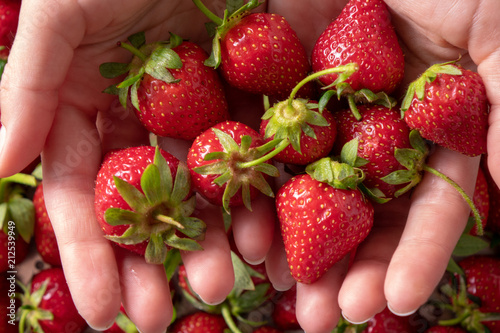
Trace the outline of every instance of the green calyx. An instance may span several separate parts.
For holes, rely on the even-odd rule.
[[[172,33],[169,41],[165,42],[157,42],[150,44],[146,44],[145,33],[141,32],[128,37],[128,43],[118,43],[119,46],[129,51],[134,55],[130,63],[124,63],[110,62],[101,64],[99,68],[101,74],[104,78],[113,79],[123,75],[127,74],[126,78],[118,84],[112,85],[104,90],[105,93],[113,94],[119,96],[120,103],[126,108],[129,97],[134,107],[139,111],[139,103],[137,91],[144,74],[148,74],[157,79],[169,84],[176,83],[180,81],[174,78],[169,69],[180,69],[183,65],[181,60],[177,53],[172,49],[179,45],[183,42],[182,38]]]
[[[477,234],[482,235],[484,231],[482,226],[480,214],[471,197],[453,180],[444,174],[431,167],[426,164],[426,160],[429,153],[429,150],[425,141],[417,130],[412,130],[409,137],[412,148],[396,148],[394,154],[396,160],[407,170],[397,170],[380,179],[392,185],[408,184],[404,187],[394,193],[395,197],[399,197],[419,184],[422,179],[422,172],[428,172],[440,178],[448,183],[456,189],[458,193],[462,196],[471,209],[477,228]]]
[[[212,12],[203,4],[201,0],[193,0],[193,3],[212,21],[206,24],[206,28],[210,36],[213,36],[212,46],[212,50],[209,58],[206,60],[205,65],[210,67],[217,68],[221,62],[221,48],[220,41],[228,31],[252,10],[264,3],[263,1],[255,0],[250,0],[246,3],[242,0],[226,0],[226,7],[223,18],[219,17]]]
[[[38,184],[37,179],[32,175],[19,173],[8,177],[0,179],[0,230],[7,235],[14,234],[16,237],[19,236],[27,243],[29,243],[34,233],[35,215],[35,209],[32,201],[27,196],[27,191],[30,187],[35,188]]]
[[[455,64],[458,60],[443,63],[435,64],[430,67],[418,78],[409,85],[401,106],[402,116],[404,116],[404,111],[407,111],[409,108],[415,95],[420,101],[424,99],[425,93],[425,88],[426,84],[431,83],[436,79],[439,74],[460,75],[463,73]]]
[[[21,300],[22,304],[18,310],[19,326],[19,332],[25,332],[25,328],[30,328],[34,332],[44,333],[44,331],[40,325],[39,321],[45,320],[50,321],[54,319],[53,314],[49,311],[39,308],[39,304],[41,303],[42,299],[46,292],[49,280],[45,280],[40,287],[32,293],[30,291],[31,287],[30,285],[26,286],[19,281],[16,282],[21,288],[24,294],[16,294],[16,297]]]
[[[264,163],[286,147],[289,143],[279,139],[273,140],[261,146],[257,147],[251,148],[252,139],[249,135],[244,135],[241,140],[241,144],[239,146],[230,135],[218,129],[212,129],[222,146],[224,151],[210,153],[205,156],[205,161],[213,161],[215,162],[194,168],[194,171],[203,175],[219,175],[213,182],[221,187],[225,185],[222,201],[224,210],[229,214],[229,201],[241,188],[243,201],[246,208],[251,210],[251,205],[250,186],[254,187],[267,196],[274,197],[274,193],[271,187],[266,180],[263,174],[273,177],[279,177],[278,169],[269,163]]]
[[[265,131],[265,138],[269,138],[274,136],[274,139],[279,139],[288,140],[292,146],[297,152],[301,153],[301,149],[300,140],[303,133],[312,138],[316,139],[316,134],[310,125],[321,126],[329,126],[329,124],[323,116],[318,112],[312,111],[313,107],[317,109],[317,104],[311,103],[303,99],[294,99],[290,104],[289,101],[282,101],[276,104],[265,112],[261,119],[270,120]]]
[[[363,171],[346,163],[340,162],[330,157],[325,157],[308,165],[306,168],[306,173],[310,175],[315,180],[326,183],[331,186],[338,189],[357,189],[359,184],[364,180],[365,176]]]
[[[142,192],[134,186],[115,176],[114,181],[118,192],[131,208],[131,211],[119,208],[108,208],[104,214],[105,222],[113,226],[122,225],[129,225],[128,229],[120,236],[105,236],[110,240],[120,244],[133,245],[148,241],[145,256],[146,261],[150,263],[162,264],[166,258],[168,247],[191,251],[203,250],[197,241],[204,239],[206,224],[201,220],[191,216],[195,209],[196,201],[195,195],[187,199],[191,187],[189,170],[183,162],[179,163],[174,180],[169,167],[157,146],[155,154],[154,162],[145,169],[141,179],[141,186]],[[179,237],[178,233],[182,234],[186,237]]]

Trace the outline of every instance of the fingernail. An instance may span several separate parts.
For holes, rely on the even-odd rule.
[[[357,325],[363,324],[369,321],[372,317],[368,318],[368,319],[361,321],[354,321],[350,319],[345,315],[343,311],[342,310],[342,315],[344,319],[348,321],[348,322],[352,324]]]
[[[243,257],[246,262],[251,265],[258,265],[264,262],[265,261],[265,257],[254,260],[246,259],[248,258]]]
[[[404,317],[407,316],[414,314],[418,309],[413,310],[405,313],[400,313],[396,311],[391,307],[389,303],[388,302],[387,306],[390,311],[394,314],[398,316]]]
[[[104,331],[108,329],[113,325],[115,321],[114,320],[108,325],[106,325],[102,327],[96,326],[94,326],[87,322],[88,326],[92,329],[96,331]]]
[[[225,301],[226,299],[227,298],[221,299],[223,300],[209,302],[205,300],[199,295],[198,296],[202,302],[208,305],[209,305],[213,306],[218,305]]]

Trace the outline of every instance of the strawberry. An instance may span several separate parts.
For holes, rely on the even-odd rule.
[[[336,19],[331,22],[321,34],[314,45],[311,58],[313,72],[351,63],[357,65],[357,70],[346,79],[337,74],[325,75],[318,80],[327,87],[334,87],[338,95],[347,95],[351,102],[356,99],[374,101],[379,99],[383,100],[396,89],[402,80],[404,73],[404,60],[402,51],[392,24],[387,6],[382,0],[350,0]],[[351,103],[353,111],[356,115],[355,104]]]
[[[416,129],[420,132],[421,136],[442,146],[469,156],[474,156],[486,153],[486,139],[488,124],[489,105],[484,84],[481,77],[475,72],[462,68],[455,61],[432,65],[418,78],[411,83],[402,104],[401,109],[404,113],[404,118],[411,129]]]
[[[123,306],[124,305],[121,305],[120,310],[112,326],[104,331],[106,333],[137,333],[139,332],[136,327],[134,323],[129,319]]]
[[[19,332],[18,328],[18,324],[16,318],[16,312],[19,307],[19,299],[15,298],[15,294],[20,290],[16,284],[16,275],[12,273],[4,273],[0,273],[0,277],[1,281],[0,286],[0,292],[2,296],[0,299],[0,315],[2,319],[0,322],[0,332],[7,333],[15,333]]]
[[[178,36],[172,34],[169,42],[157,42],[146,45],[144,35],[140,33],[129,37],[130,44],[126,43],[120,43],[123,47],[133,52],[134,56],[130,64],[110,63],[103,63],[100,68],[103,77],[112,78],[128,73],[127,78],[118,85],[109,87],[106,91],[114,94],[118,90],[120,100],[125,108],[129,97],[138,118],[147,130],[159,136],[178,138],[189,140],[194,139],[199,133],[229,117],[227,103],[221,79],[216,71],[212,68],[203,64],[208,55],[200,46],[192,42],[184,41]]]
[[[262,326],[257,328],[251,333],[283,333],[283,331],[279,330],[278,329],[271,326]]]
[[[36,189],[33,198],[33,202],[35,209],[35,230],[34,234],[35,238],[35,244],[38,252],[46,263],[55,266],[61,266],[61,260],[56,237],[51,222],[46,209],[43,192],[43,183],[40,183]]]
[[[468,333],[464,329],[459,326],[447,326],[435,325],[426,330],[424,333]]]
[[[28,254],[29,250],[29,244],[21,237],[18,234],[13,221],[5,222],[5,225],[1,231],[0,229],[0,273],[3,272],[15,270],[15,266],[19,264],[24,261]]]
[[[300,328],[296,315],[296,284],[293,287],[281,293],[274,301],[274,307],[271,314],[274,324],[279,328],[283,330],[296,330]]]
[[[169,330],[169,332],[174,333],[224,333],[227,326],[222,316],[217,314],[211,314],[206,312],[200,311],[195,312],[187,315],[176,320],[176,321]]]
[[[225,210],[229,212],[229,207],[243,204],[251,210],[251,200],[260,192],[272,197],[275,195],[266,180],[266,176],[279,176],[276,168],[270,164],[265,154],[275,146],[277,142],[272,142],[265,144],[263,139],[257,131],[240,122],[227,121],[216,125],[199,135],[192,144],[187,157],[187,164],[191,173],[194,188],[210,202],[216,205],[223,206]],[[261,158],[265,158],[268,162],[260,164]]]
[[[24,295],[21,296],[22,304],[19,310],[20,326],[27,325],[34,332],[67,332],[69,329],[72,332],[83,332],[87,327],[87,323],[79,314],[73,302],[62,268],[56,267],[43,270],[32,277],[31,283],[27,286],[20,284],[24,291]],[[24,327],[20,327],[20,332],[24,332]]]
[[[478,171],[473,197],[473,201],[479,212],[481,219],[482,228],[485,229],[487,225],[488,218],[490,205],[490,198],[488,190],[488,183],[484,172],[481,166]],[[472,235],[477,235],[477,227],[475,224],[472,229],[468,232]],[[472,212],[470,217],[473,217]]]
[[[293,29],[283,16],[272,13],[251,13],[250,11],[260,5],[260,1],[252,0],[234,11],[226,10],[223,20],[212,13],[198,0],[193,1],[213,22],[214,41],[211,55],[206,64],[215,68],[219,67],[224,78],[231,85],[241,90],[252,93],[284,97],[288,95],[296,84],[306,77],[310,70],[309,60],[304,47]],[[306,96],[310,95],[311,86],[307,86],[308,90],[302,91]]]
[[[373,207],[356,186],[362,178],[362,171],[346,164],[337,162],[329,158],[324,158],[306,167],[307,174],[296,175],[286,182],[279,190],[276,197],[276,206],[289,267],[292,275],[300,283],[312,283],[319,279],[327,270],[365,239],[370,231],[373,224]]]
[[[358,109],[363,118],[359,122],[348,108],[334,113],[338,131],[336,142],[333,151],[339,155],[343,145],[356,138],[358,142],[358,156],[366,161],[367,163],[359,167],[364,171],[366,178],[363,183],[370,188],[375,188],[379,190],[388,198],[394,197],[397,190],[401,189],[402,185],[393,185],[385,182],[382,178],[393,172],[404,168],[394,156],[395,149],[411,148],[409,140],[409,128],[396,111],[380,105],[361,105]]]
[[[21,4],[21,0],[0,0],[0,47],[3,47],[0,51],[0,58],[5,59],[7,58],[15,36],[17,32],[17,29]],[[3,72],[3,66],[2,69]]]
[[[367,322],[367,327],[361,332],[366,333],[410,333],[417,332],[416,328],[411,325],[410,320],[411,317],[406,316],[404,317],[395,315],[386,307],[384,310],[378,313],[372,318]]]
[[[173,247],[185,250],[200,250],[201,248],[197,241],[204,238],[205,225],[203,221],[191,216],[195,208],[196,200],[191,187],[189,172],[186,166],[175,157],[162,149],[149,146],[139,146],[112,151],[106,155],[97,176],[95,188],[95,209],[97,218],[107,238],[121,246],[139,254],[144,255],[147,262],[161,264],[165,260],[168,248]]]

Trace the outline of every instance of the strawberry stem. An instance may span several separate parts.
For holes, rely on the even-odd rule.
[[[155,216],[157,220],[162,222],[173,226],[179,229],[183,229],[185,228],[184,225],[183,225],[174,219],[168,216],[160,214],[159,214]]]
[[[309,82],[316,79],[321,76],[337,73],[343,72],[345,76],[344,80],[346,79],[355,72],[356,72],[358,68],[357,64],[353,63],[349,63],[349,64],[341,66],[330,68],[313,73],[309,75],[298,83],[291,92],[288,101],[289,105],[291,106],[295,96],[302,87]]]
[[[480,214],[477,208],[474,204],[473,201],[461,187],[457,183],[447,176],[443,174],[435,169],[424,164],[423,166],[423,170],[431,173],[435,175],[444,180],[454,187],[464,199],[472,210],[474,218],[477,228],[477,235],[483,235],[483,229],[481,221],[482,219]]]
[[[350,93],[347,97],[348,103],[351,111],[357,121],[360,121],[362,118],[361,114],[359,112],[358,108],[357,108],[354,96],[351,94]]]
[[[219,26],[223,24],[223,19],[222,19],[216,15],[211,11],[199,0],[193,0],[193,2],[200,10],[203,14],[217,25]]]
[[[125,43],[119,42],[118,45],[123,48],[127,50],[139,58],[140,58],[144,63],[147,59],[146,55],[145,55],[136,48],[133,46],[127,43]]]
[[[278,154],[286,148],[290,143],[289,139],[285,139],[280,142],[272,151],[257,159],[251,161],[238,163],[238,168],[249,168],[263,163],[269,160]]]
[[[232,333],[242,333],[240,329],[237,326],[235,322],[232,317],[230,308],[228,304],[224,303],[221,308],[221,313]]]

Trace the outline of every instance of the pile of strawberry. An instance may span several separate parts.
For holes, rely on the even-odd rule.
[[[216,308],[208,306],[191,291],[179,260],[172,260],[180,250],[198,251],[206,231],[206,224],[195,216],[198,194],[230,216],[232,207],[243,206],[252,211],[252,200],[260,194],[275,198],[276,210],[291,275],[300,283],[314,283],[333,265],[350,253],[369,235],[374,222],[374,207],[398,198],[419,185],[423,172],[432,172],[453,185],[472,208],[471,222],[450,261],[451,281],[443,291],[447,296],[444,308],[455,314],[455,319],[442,323],[480,333],[486,321],[493,333],[497,324],[498,299],[490,301],[482,286],[499,291],[498,279],[481,282],[477,275],[486,274],[484,260],[498,260],[496,256],[476,257],[476,252],[494,246],[499,223],[500,192],[481,168],[474,197],[470,198],[455,182],[426,164],[431,145],[439,145],[472,157],[485,154],[489,106],[483,82],[478,74],[459,66],[459,59],[432,66],[407,87],[405,98],[399,99],[395,92],[402,90],[405,62],[387,7],[382,0],[351,0],[319,37],[310,57],[286,19],[276,14],[254,12],[261,2],[250,0],[240,8],[225,11],[223,19],[214,15],[198,0],[192,0],[213,21],[208,25],[214,38],[211,52],[172,33],[168,41],[147,42],[143,33],[134,34],[118,45],[132,53],[130,63],[103,63],[100,68],[102,76],[116,81],[104,92],[115,94],[124,108],[132,108],[138,119],[153,136],[187,140],[191,145],[185,162],[158,146],[139,146],[113,150],[104,156],[95,184],[95,212],[106,238],[120,246],[144,256],[146,261],[153,264],[176,263],[169,271],[173,281],[179,281],[177,297],[187,298],[199,311],[176,320],[171,332],[197,332],[194,327],[202,327],[202,332],[240,331],[239,325],[260,326],[253,332],[277,332],[299,328],[294,311],[294,289],[281,293],[273,289],[261,268],[244,264],[234,250],[233,263],[240,282],[225,302]],[[52,326],[68,317],[84,331],[85,323],[71,307],[61,308],[41,296],[56,283],[70,301],[62,270],[55,237],[43,207],[42,189],[39,180],[31,208],[38,224],[31,233],[19,230],[19,239],[29,242],[28,234],[34,234],[38,252],[52,268],[33,277],[29,285],[20,284],[24,292],[18,320],[38,331],[55,332]],[[250,94],[263,101],[263,107],[254,111],[262,118],[258,125],[236,121],[226,95],[228,87]],[[388,331],[384,323],[397,321],[387,310],[356,330],[365,332]],[[272,303],[270,322],[249,320],[249,315]],[[393,330],[421,332],[435,322],[427,322],[418,329],[406,318]],[[117,325],[108,332],[123,332],[126,326],[134,328],[122,309]],[[337,330],[344,331],[352,325],[342,322]],[[470,258],[471,264],[454,262],[464,257]]]

